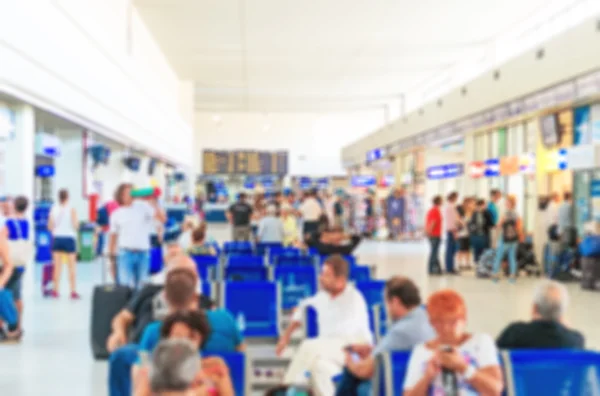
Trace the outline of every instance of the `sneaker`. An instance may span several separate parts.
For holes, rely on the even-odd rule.
[[[70,298],[73,300],[77,300],[81,299],[81,296],[76,292],[71,292]]]
[[[22,330],[17,330],[13,332],[8,332],[4,330],[1,330],[0,335],[0,343],[16,343],[20,342],[21,339],[23,334]]]
[[[49,295],[50,298],[59,298],[59,293],[56,291],[54,290],[50,292]]]

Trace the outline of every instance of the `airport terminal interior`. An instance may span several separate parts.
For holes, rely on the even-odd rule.
[[[307,1],[274,0],[0,0],[0,395],[115,396],[347,396],[600,395],[600,273],[600,0]]]

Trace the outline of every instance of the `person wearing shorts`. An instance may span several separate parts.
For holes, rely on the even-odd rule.
[[[79,299],[80,297],[76,290],[76,278],[77,246],[76,241],[78,225],[78,220],[76,211],[71,205],[69,201],[69,192],[65,189],[60,189],[58,196],[58,203],[53,206],[50,213],[48,228],[51,232],[53,237],[52,248],[54,290],[50,293],[53,298],[59,298],[60,283],[62,272],[62,266],[66,262],[69,273],[70,295],[72,299]]]

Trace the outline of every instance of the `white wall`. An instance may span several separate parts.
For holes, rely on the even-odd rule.
[[[275,113],[271,114],[253,113],[224,113],[219,115],[221,122],[215,122],[212,113],[196,113],[195,130],[197,143],[195,153],[198,153],[197,169],[201,171],[201,154],[203,149],[223,149],[227,150],[244,149],[269,150],[287,150],[289,154],[289,170],[291,175],[341,175],[346,173],[341,164],[340,150],[345,145],[383,123],[383,110],[371,110],[361,112],[321,114],[297,113]]]
[[[184,122],[181,115],[180,83],[134,9],[129,8],[129,0],[20,0],[3,2],[0,17],[0,91],[4,91],[71,120],[91,130],[105,135],[123,143],[137,146],[178,164],[191,165],[192,157],[190,142],[192,138],[191,126]]]
[[[345,162],[357,164],[363,161],[368,150],[386,146],[428,130],[527,95],[583,74],[600,69],[600,53],[597,49],[600,42],[600,32],[596,16],[541,45],[545,51],[543,59],[536,59],[537,49],[525,53],[465,84],[467,94],[463,95],[460,88],[440,97],[440,107],[437,99],[422,107],[422,112],[416,111],[382,128],[376,129],[370,134],[345,147],[342,155]],[[500,77],[497,81],[493,76],[495,70],[500,71]]]

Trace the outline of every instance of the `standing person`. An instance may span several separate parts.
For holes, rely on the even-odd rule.
[[[149,272],[149,253],[151,246],[151,235],[155,226],[155,221],[166,223],[166,217],[163,211],[159,209],[156,199],[152,198],[148,200],[142,199],[133,199],[131,194],[132,186],[127,183],[123,183],[116,189],[115,200],[119,203],[119,207],[112,215],[110,221],[110,234],[109,255],[117,264],[117,283],[132,286],[137,289],[147,277]]]
[[[12,292],[19,317],[16,329],[9,329],[9,331],[16,330],[15,336],[21,337],[21,322],[23,310],[22,293],[22,277],[27,265],[31,262],[33,255],[33,246],[31,240],[31,228],[26,216],[29,203],[25,196],[17,196],[14,201],[14,214],[11,219],[7,220],[5,225],[8,239],[8,243],[14,269],[11,276],[6,283],[5,288]]]
[[[499,274],[501,263],[505,254],[508,253],[508,258],[510,269],[510,282],[514,283],[517,271],[517,249],[519,241],[522,236],[522,223],[521,219],[516,211],[516,196],[511,195],[506,198],[506,210],[503,216],[498,223],[499,236],[494,263],[492,279],[496,282],[499,280]]]
[[[576,245],[576,229],[574,225],[574,218],[572,196],[571,192],[565,192],[563,196],[563,200],[558,209],[558,232],[560,236],[561,246],[561,253]]]
[[[492,189],[490,192],[490,199],[487,208],[491,216],[492,222],[493,227],[497,226],[500,215],[499,202],[502,197],[502,195],[500,191],[496,189]],[[499,237],[497,233],[495,228],[493,228],[491,235],[491,247],[496,248],[497,241]]]
[[[366,219],[365,235],[369,238],[373,237],[375,230],[375,217],[374,196],[374,192],[370,189],[367,196],[365,199],[365,221]]]
[[[447,203],[444,212],[444,220],[446,240],[445,259],[445,267],[446,273],[453,275],[459,274],[454,268],[455,260],[455,256],[457,248],[456,235],[460,223],[459,214],[456,205],[458,198],[458,192],[451,192],[447,197]]]
[[[443,202],[442,196],[438,195],[433,198],[433,206],[428,212],[426,218],[426,234],[430,242],[431,248],[428,264],[428,271],[430,275],[441,274],[442,271],[439,259],[439,249],[441,244],[442,230],[442,219],[441,206]]]
[[[457,251],[456,258],[460,270],[469,269],[470,265],[470,237],[468,227],[466,226],[470,220],[473,212],[474,200],[470,197],[466,197],[463,202],[457,209],[459,216],[459,221],[458,230],[456,234],[457,238]]]
[[[477,201],[475,210],[468,224],[471,245],[473,249],[475,263],[478,263],[480,258],[484,251],[490,247],[490,234],[493,227],[493,220],[484,200],[482,199]]]
[[[232,239],[235,241],[249,241],[251,236],[251,220],[253,212],[252,208],[246,201],[247,197],[245,193],[241,192],[238,197],[238,201],[231,205],[227,213],[228,222],[232,225]]]
[[[403,231],[405,228],[405,217],[406,201],[404,195],[404,190],[401,188],[395,188],[392,194],[387,198],[387,214],[389,218],[390,230],[390,239],[397,239],[402,236]]]
[[[76,241],[78,226],[78,219],[76,211],[70,204],[69,199],[69,192],[65,189],[60,189],[58,196],[58,204],[53,205],[49,217],[48,228],[52,234],[53,238],[52,252],[53,260],[54,289],[50,295],[55,298],[59,297],[60,283],[62,272],[62,266],[65,260],[68,266],[71,295],[71,299],[79,299],[80,297],[76,290],[76,273],[77,245]]]
[[[295,211],[291,205],[284,203],[281,208],[283,225],[284,231],[284,236],[283,245],[287,247],[288,246],[295,246],[299,242],[299,238],[298,221],[295,215]]]
[[[307,192],[306,196],[299,209],[303,220],[303,231],[302,229],[304,240],[307,236],[311,236],[318,231],[321,217],[323,213],[322,207],[318,201],[316,196],[318,192],[314,189]]]
[[[285,234],[283,222],[281,218],[277,216],[278,209],[273,205],[269,205],[266,210],[266,215],[259,223],[257,235],[257,241],[265,243],[283,243]]]
[[[333,226],[335,227],[344,228],[344,208],[341,194],[337,193],[335,197],[335,200],[333,204]]]

